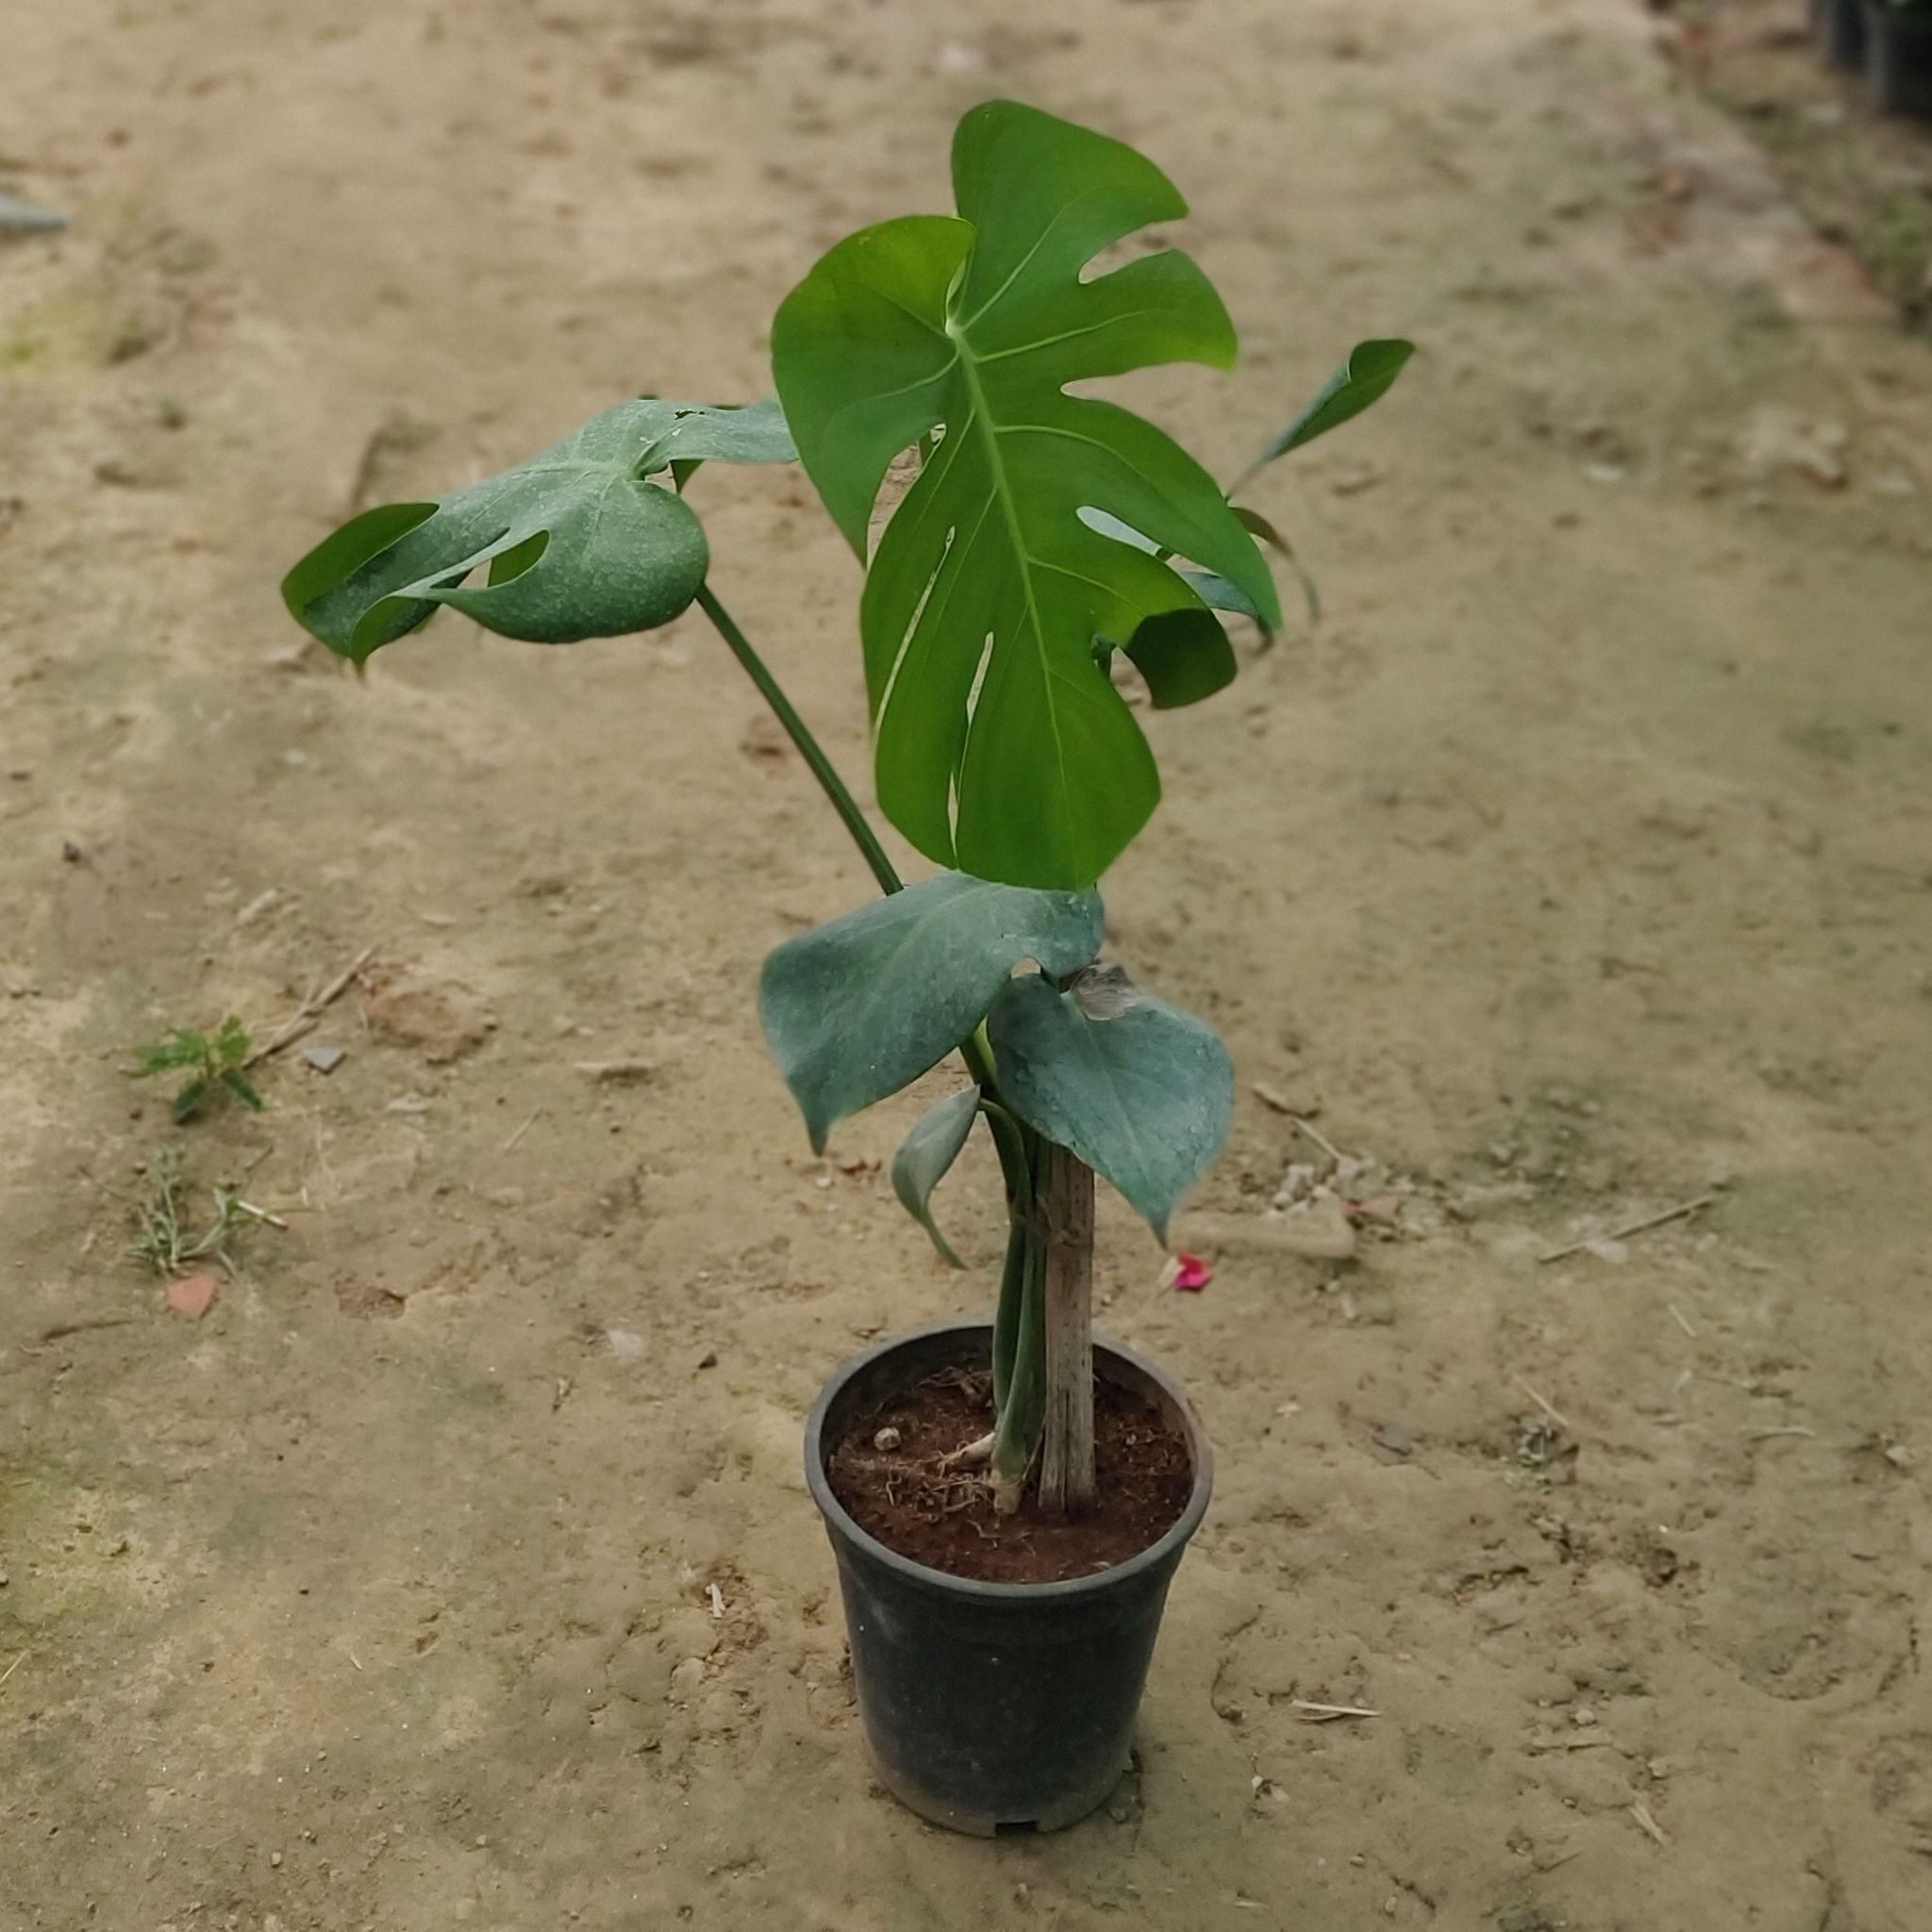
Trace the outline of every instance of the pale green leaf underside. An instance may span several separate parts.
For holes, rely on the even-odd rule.
[[[1038,891],[946,873],[890,895],[780,945],[768,956],[761,974],[759,1014],[769,1046],[805,1117],[815,1150],[837,1122],[893,1093],[930,1069],[972,1034],[1018,963],[1030,958],[1054,974],[1071,974],[1096,956],[1104,930],[1102,905],[1094,892]]]
[[[1266,641],[1274,636],[1265,617],[1240,586],[1215,574],[1174,565],[1172,558],[1162,558],[1194,593],[1194,605],[1144,617],[1134,633],[1120,646],[1141,673],[1156,708],[1170,708],[1194,703],[1233,682],[1239,669],[1230,643],[1211,611],[1228,611],[1256,621]],[[1082,521],[1101,534],[1159,558],[1160,547],[1149,537],[1105,511],[1087,507],[1080,512]],[[1251,533],[1256,525],[1237,508],[1234,514]]]
[[[351,520],[303,558],[284,579],[283,595],[296,620],[334,650],[356,660],[420,625],[446,603],[504,636],[548,644],[625,634],[666,624],[688,606],[704,581],[709,555],[695,513],[654,476],[676,469],[681,478],[705,458],[741,462],[790,461],[796,454],[775,400],[738,408],[639,398],[607,409],[554,447],[493,477],[431,502],[382,506]],[[484,582],[466,586],[466,579],[487,568]]]
[[[1225,1048],[1205,1022],[1128,986],[1122,974],[1095,974],[1098,992],[1084,1004],[1079,991],[1059,992],[1040,974],[1016,977],[1001,991],[986,1020],[1004,1103],[1046,1138],[1071,1149],[1119,1191],[1164,1241],[1173,1208],[1221,1150],[1231,1119],[1234,1074]]]
[[[963,1265],[936,1224],[930,1207],[931,1193],[952,1167],[965,1144],[980,1108],[979,1089],[969,1087],[941,1100],[926,1111],[906,1136],[894,1157],[890,1175],[899,1202],[925,1229],[941,1257],[952,1267]]]
[[[1092,528],[1079,512],[1100,508],[1239,588],[1270,625],[1279,612],[1266,563],[1206,472],[1154,425],[1112,405],[1065,393],[1066,384],[1169,361],[1231,365],[1235,333],[1213,288],[1185,256],[1161,251],[1084,282],[1080,272],[1106,247],[1142,227],[1184,214],[1185,203],[1156,167],[1124,144],[1014,103],[992,102],[966,115],[954,141],[957,218],[910,217],[859,232],[833,249],[782,305],[774,326],[774,372],[804,463],[841,530],[863,556],[874,502],[893,457],[932,431],[939,443],[878,540],[862,596],[861,624],[881,809],[923,853],[983,876],[1049,888],[1091,884],[1141,826],[1159,796],[1155,764],[1138,724],[1093,655],[1095,638],[1125,642],[1154,613],[1203,607],[1195,591],[1158,558]]]

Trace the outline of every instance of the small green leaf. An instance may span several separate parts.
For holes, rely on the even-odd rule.
[[[1295,419],[1267,447],[1246,475],[1251,475],[1260,467],[1334,429],[1369,408],[1387,392],[1414,353],[1414,343],[1399,339],[1373,339],[1357,344],[1341,368]]]
[[[865,229],[834,246],[783,303],[773,326],[774,373],[808,473],[848,541],[863,558],[875,499],[891,460],[942,425],[944,432],[874,545],[860,611],[880,808],[922,853],[988,877],[1048,889],[1093,882],[1145,823],[1160,793],[1154,759],[1132,712],[1093,658],[1094,638],[1129,639],[1149,616],[1200,605],[1191,586],[1137,545],[1110,541],[1085,512],[1101,508],[1242,588],[1271,624],[1279,618],[1265,560],[1206,472],[1154,425],[1111,403],[1071,392],[1073,383],[1179,360],[1231,367],[1236,335],[1219,295],[1187,257],[1164,248],[1091,276],[1082,274],[1113,242],[1187,211],[1180,194],[1150,161],[1121,142],[1011,101],[991,101],[966,114],[954,136],[955,217],[912,216]]]
[[[147,1077],[159,1073],[186,1067],[204,1067],[211,1059],[213,1047],[207,1036],[190,1029],[176,1028],[161,1040],[140,1047],[138,1063],[133,1072],[134,1077]]]
[[[930,1211],[930,1196],[964,1147],[981,1105],[977,1088],[967,1088],[940,1101],[921,1117],[902,1142],[892,1160],[891,1180],[896,1195],[908,1213],[925,1228],[941,1257],[954,1268],[964,1266],[938,1228]]]
[[[192,1070],[195,1076],[175,1095],[172,1105],[175,1121],[184,1123],[199,1111],[204,1102],[225,1088],[255,1109],[262,1108],[262,1099],[242,1073],[252,1045],[249,1034],[238,1018],[229,1015],[212,1036],[192,1028],[175,1027],[162,1040],[139,1048],[137,1064],[129,1071],[134,1077],[145,1077],[166,1071]]]
[[[1206,1023],[1133,987],[1116,968],[1084,973],[1074,990],[1061,993],[1040,974],[1016,977],[1002,991],[986,1019],[1002,1095],[1010,1108],[1049,1140],[1071,1149],[1116,1188],[1164,1241],[1173,1208],[1220,1152],[1231,1118],[1234,1076],[1225,1048]]]
[[[767,957],[761,977],[758,1011],[769,1046],[805,1117],[814,1149],[820,1151],[832,1125],[908,1085],[969,1038],[1019,962],[1030,958],[1057,975],[1071,973],[1095,957],[1105,920],[1096,893],[1031,891],[945,873],[878,900],[778,946]]]
[[[223,1084],[250,1108],[258,1111],[263,1110],[264,1103],[259,1092],[238,1067],[228,1067],[220,1075]]]
[[[704,581],[709,557],[701,525],[678,494],[650,478],[675,469],[681,479],[704,458],[753,462],[791,459],[792,446],[775,401],[737,408],[641,397],[606,410],[554,447],[488,480],[428,503],[389,505],[362,513],[324,541],[287,575],[282,594],[296,621],[338,653],[360,663],[376,649],[421,625],[444,603],[507,637],[551,644],[627,633],[665,625],[686,608]],[[485,582],[464,586],[485,565]]]
[[[215,1059],[224,1067],[238,1066],[247,1058],[251,1045],[251,1037],[239,1018],[231,1015],[224,1021],[213,1041]]]

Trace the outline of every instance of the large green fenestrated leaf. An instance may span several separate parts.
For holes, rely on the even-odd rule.
[[[986,1020],[1003,1102],[1046,1138],[1072,1150],[1118,1190],[1163,1240],[1174,1207],[1218,1154],[1227,1132],[1233,1103],[1233,1070],[1224,1047],[1206,1023],[1133,987],[1116,968],[1085,973],[1073,990],[1062,993],[1037,973],[1011,979],[994,1003]]]
[[[874,501],[893,457],[934,431],[938,443],[877,541],[862,597],[861,625],[881,808],[923,853],[983,876],[1040,887],[1076,888],[1093,881],[1142,825],[1159,796],[1155,762],[1136,722],[1095,656],[1096,638],[1125,646],[1153,614],[1203,608],[1197,591],[1156,557],[1094,528],[1080,512],[1096,508],[1239,588],[1269,625],[1280,614],[1266,562],[1209,476],[1159,429],[1113,405],[1066,393],[1067,384],[1174,360],[1232,365],[1235,332],[1213,288],[1186,256],[1162,250],[1083,281],[1082,271],[1115,241],[1185,212],[1185,202],[1157,168],[1125,145],[1013,102],[991,102],[967,114],[954,138],[953,173],[958,217],[910,217],[863,230],[833,248],[782,304],[772,334],[775,380],[804,463],[841,531],[863,557]]]
[[[1103,934],[1105,918],[1096,893],[1031,891],[946,873],[883,898],[779,945],[767,957],[760,978],[759,1015],[769,1046],[805,1117],[815,1151],[837,1122],[893,1093],[928,1070],[973,1034],[1017,964],[1030,958],[1057,976],[1072,973],[1095,958]]]
[[[924,1227],[938,1253],[950,1266],[964,1266],[940,1231],[931,1212],[930,1196],[962,1151],[980,1108],[981,1097],[977,1087],[968,1087],[941,1100],[926,1111],[906,1136],[893,1158],[890,1174],[896,1196],[908,1213]]]
[[[690,507],[654,476],[672,472],[680,483],[701,460],[790,461],[796,454],[775,400],[739,408],[641,397],[606,410],[552,448],[490,479],[430,502],[382,506],[352,519],[300,560],[282,584],[285,601],[297,621],[335,651],[357,661],[423,624],[446,603],[504,636],[547,644],[625,634],[667,624],[689,605],[703,582],[709,558],[702,527]],[[465,588],[465,580],[487,565],[486,581]]]

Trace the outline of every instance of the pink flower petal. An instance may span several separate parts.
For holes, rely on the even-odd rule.
[[[1213,1278],[1213,1268],[1199,1257],[1185,1252],[1174,1255],[1170,1264],[1173,1288],[1179,1291],[1198,1292],[1207,1287]]]

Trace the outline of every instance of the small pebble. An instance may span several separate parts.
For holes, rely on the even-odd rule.
[[[205,1317],[216,1299],[219,1287],[212,1275],[199,1274],[171,1283],[166,1293],[166,1306],[173,1312],[192,1321],[199,1321]]]
[[[66,214],[33,205],[7,193],[0,193],[0,232],[53,232],[66,227],[70,219]]]
[[[896,1427],[887,1426],[877,1431],[874,1439],[874,1449],[884,1452],[895,1450],[900,1447],[903,1439],[900,1431]]]

